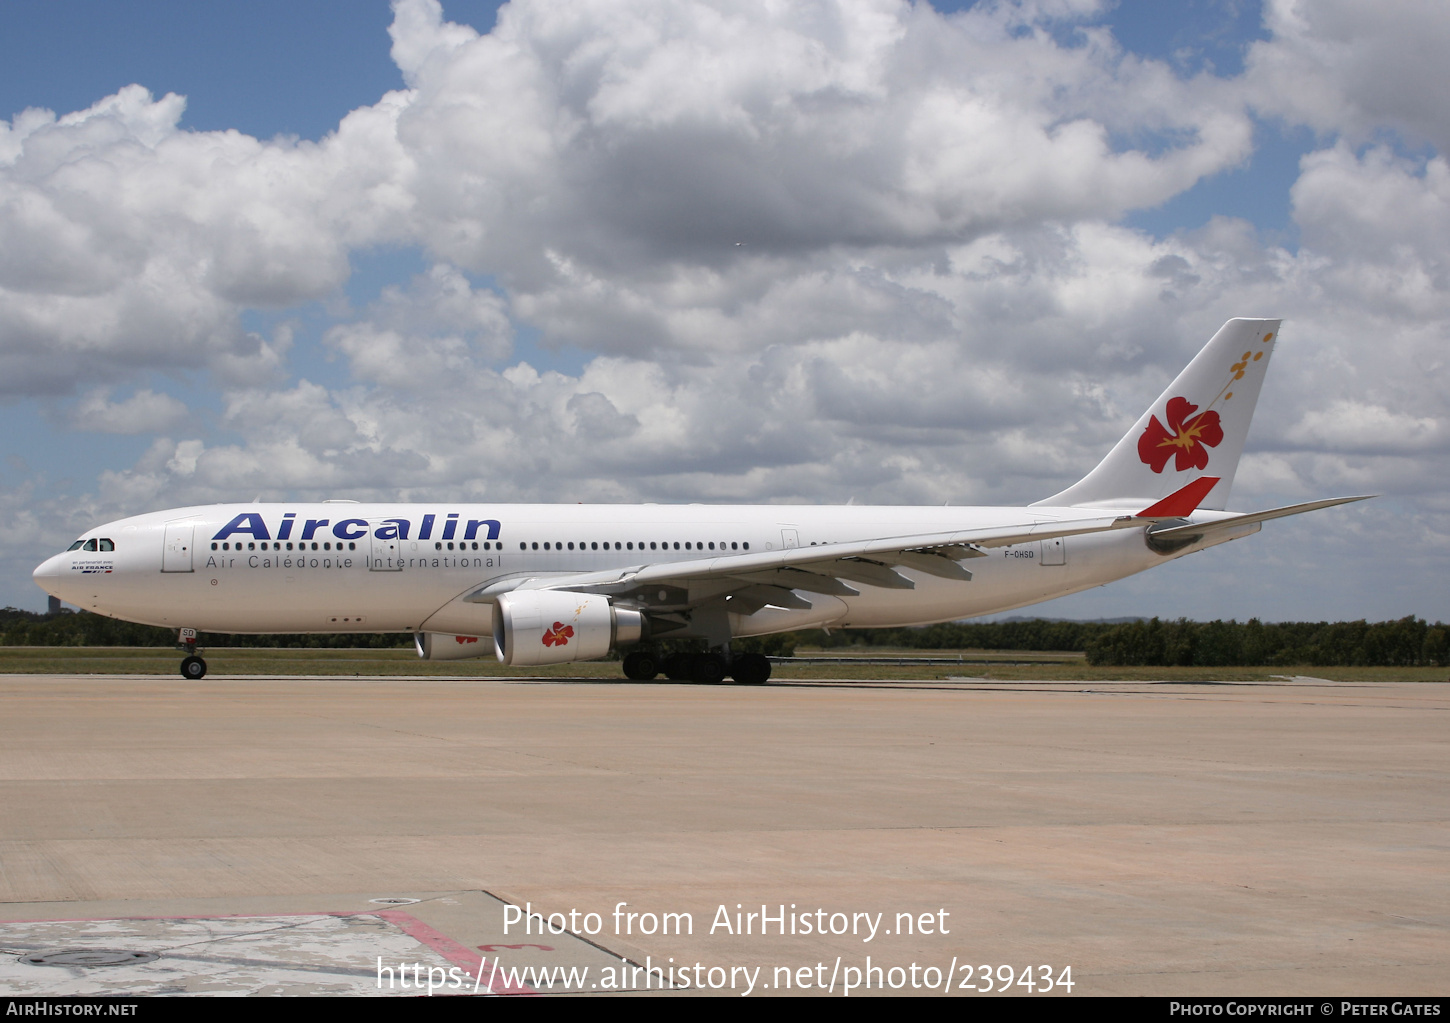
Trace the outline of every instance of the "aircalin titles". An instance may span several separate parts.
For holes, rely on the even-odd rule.
[[[371,535],[376,540],[432,540],[439,513],[422,514],[416,537],[412,535],[413,522],[409,518],[389,517],[378,520],[372,525],[363,518],[345,518],[334,522],[327,518],[307,518],[302,520],[297,542],[315,541],[317,536],[330,534],[339,541],[353,542]],[[295,527],[299,525],[296,512],[284,513],[274,532],[259,511],[240,512],[212,536],[212,542],[232,542],[233,537],[246,536],[255,541],[267,542],[292,540]],[[292,555],[289,541],[288,551],[247,555],[246,568],[352,568],[355,562],[351,557]],[[501,521],[493,519],[462,519],[459,512],[444,513],[438,542],[452,541],[463,526],[460,542],[482,540],[497,541],[501,530]],[[382,557],[388,568],[417,567],[451,568],[468,566],[467,559],[450,556],[427,558],[405,558],[385,553]],[[237,568],[237,558],[228,554],[211,553],[204,568]],[[474,558],[475,567],[493,567],[493,557]],[[236,541],[238,551],[242,542]]]
[[[290,540],[297,513],[285,513],[274,537],[261,514],[257,512],[245,512],[237,515],[211,538],[217,541],[225,540],[237,534],[245,534],[256,540]],[[346,518],[332,524],[328,518],[304,520],[299,540],[309,541],[315,538],[317,530],[330,525],[332,536],[341,540],[354,541],[369,534],[369,522],[360,518]],[[405,518],[389,517],[382,520],[372,535],[377,539],[410,539],[411,521]],[[468,519],[461,540],[478,540],[480,527],[486,527],[484,539],[497,540],[502,526],[498,519]],[[437,517],[436,512],[422,515],[417,540],[431,540]],[[447,512],[439,540],[455,539],[460,514]]]

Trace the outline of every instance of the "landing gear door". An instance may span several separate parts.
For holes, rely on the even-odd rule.
[[[193,554],[195,523],[191,521],[166,522],[164,529],[164,544],[161,572],[189,573],[193,571]]]
[[[397,538],[398,527],[396,523],[382,522],[369,522],[371,549],[368,568],[373,571],[400,571],[402,567],[400,556],[400,542]],[[379,537],[380,532],[385,535]]]

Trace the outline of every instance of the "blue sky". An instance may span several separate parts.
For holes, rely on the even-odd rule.
[[[1285,315],[1284,341],[1235,491],[1235,508],[1370,490],[1387,495],[1371,509],[1329,513],[1043,611],[1074,616],[1448,617],[1445,370],[1443,113],[1415,99],[1438,80],[1404,52],[1447,31],[1439,11],[1403,4],[1370,21],[1345,2],[1007,3],[926,10],[884,3],[805,4],[769,14],[680,3],[468,3],[146,4],[16,0],[0,48],[0,116],[13,118],[0,163],[13,257],[0,268],[0,353],[9,377],[0,418],[12,445],[0,472],[0,496],[18,532],[0,576],[0,602],[41,607],[27,567],[95,520],[191,502],[267,497],[1027,503],[1082,475],[1228,315]],[[37,128],[20,113],[49,109],[62,121]]]
[[[286,133],[316,140],[332,130],[349,110],[374,102],[383,92],[403,87],[401,75],[388,57],[385,34],[392,15],[386,3],[311,2],[299,4],[268,0],[236,5],[165,2],[122,4],[76,0],[22,0],[7,7],[11,27],[0,41],[0,93],[7,116],[31,105],[62,111],[82,109],[126,84],[141,83],[155,93],[177,92],[189,97],[184,127],[200,131],[234,129],[263,138]],[[490,28],[495,5],[471,4],[470,17],[486,16]]]

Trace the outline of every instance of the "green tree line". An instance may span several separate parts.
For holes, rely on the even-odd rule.
[[[1150,620],[1116,624],[1037,619],[987,623],[948,623],[916,628],[803,631],[736,641],[735,649],[790,657],[798,647],[828,648],[969,649],[1085,652],[1090,664],[1104,666],[1191,666],[1214,667],[1270,665],[1367,666],[1450,666],[1450,626],[1409,616],[1393,622],[1297,622]],[[40,614],[7,607],[0,611],[0,646],[174,646],[176,630],[133,624],[90,613]],[[199,636],[202,645],[285,648],[395,648],[412,646],[410,635],[393,633],[347,634],[243,635],[207,633]]]
[[[1277,665],[1352,666],[1444,666],[1450,663],[1450,627],[1411,616],[1399,620],[1375,623],[1365,621],[1304,623],[1263,623],[1254,618],[1245,623],[1217,621],[1202,623],[1185,620],[1163,621],[1157,618],[1114,626],[1086,646],[1088,663],[1107,666],[1199,666],[1203,667]]]
[[[57,614],[39,614],[8,607],[0,611],[0,646],[97,646],[172,647],[178,643],[178,630],[130,623],[97,614],[64,610]],[[252,635],[205,633],[198,636],[202,645],[235,647],[288,648],[385,648],[412,647],[412,634],[383,633],[361,634],[295,634]]]
[[[1372,623],[1364,621],[1263,623],[1256,619],[1205,622],[1149,620],[1120,623],[1057,621],[1039,619],[989,623],[949,623],[917,628],[802,631],[739,641],[736,648],[789,657],[800,647],[832,649],[859,648],[1049,651],[1081,651],[1094,666],[1374,666],[1401,667],[1450,665],[1450,627],[1411,616],[1395,621]]]

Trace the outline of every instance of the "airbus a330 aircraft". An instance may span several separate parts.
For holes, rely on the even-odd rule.
[[[441,661],[492,654],[508,665],[541,665],[601,658],[615,648],[632,648],[623,665],[630,679],[653,679],[661,667],[650,641],[660,638],[702,639],[709,652],[675,660],[667,673],[701,682],[765,683],[771,663],[759,654],[730,655],[732,639],[814,627],[893,627],[948,621],[1011,609],[1094,587],[1259,530],[1262,521],[1362,499],[1342,497],[1239,515],[1224,510],[1280,321],[1238,318],[1227,323],[1093,471],[1072,487],[1028,507],[889,507],[362,504],[350,501],[188,507],[117,520],[92,530],[34,570],[44,590],[85,610],[135,622],[177,628],[189,654],[180,665],[183,676],[199,680],[207,667],[195,653],[195,633],[413,632],[420,657]]]

